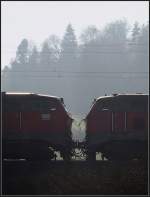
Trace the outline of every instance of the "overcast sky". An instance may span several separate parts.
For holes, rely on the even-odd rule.
[[[61,37],[63,36],[66,27],[68,23],[72,24],[75,31],[77,38],[83,30],[89,25],[94,25],[99,29],[104,27],[108,23],[115,20],[120,19],[126,18],[129,24],[132,25],[137,20],[140,24],[147,23],[149,19],[149,1],[84,1],[70,1],[72,2],[64,1],[20,1],[22,2],[15,1],[3,2],[5,1],[1,2],[2,9],[2,17],[1,21],[2,33],[2,67],[9,64],[11,58],[14,58],[17,47],[23,38],[27,38],[29,40],[33,40],[37,44],[41,44],[50,34],[55,34]]]

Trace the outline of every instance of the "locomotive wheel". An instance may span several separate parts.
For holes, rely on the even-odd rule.
[[[30,161],[51,161],[51,160],[50,156],[49,158],[47,157],[36,157],[32,156],[34,157],[28,157],[27,160]]]
[[[47,148],[49,147],[44,147],[40,149],[41,148],[35,147],[34,147],[35,149],[30,150],[30,153],[27,157],[28,160],[31,161],[49,161],[53,159],[54,157],[55,159],[55,155],[54,151],[53,151],[49,149]]]
[[[61,152],[61,155],[64,161],[67,162],[71,161],[71,156],[70,152]]]
[[[87,159],[85,160],[90,161],[96,161],[96,152],[92,151],[88,151],[87,154]]]
[[[67,162],[71,161],[71,159],[70,155],[64,155],[63,158],[64,161]]]
[[[29,156],[28,155],[27,160],[32,161],[50,161],[54,158],[52,157],[48,154],[42,155],[38,154],[40,155],[33,155],[35,154]]]
[[[137,159],[140,160],[146,160],[147,157],[148,159],[147,149],[147,145],[143,143],[134,141],[134,143],[132,140],[132,143],[127,141],[128,142],[119,141],[121,142],[114,141],[116,142],[110,142],[109,144],[105,144],[105,147],[104,145],[102,149],[101,147],[101,151],[105,156],[108,160],[117,161],[125,161]]]

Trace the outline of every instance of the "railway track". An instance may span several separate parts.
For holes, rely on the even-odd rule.
[[[82,194],[83,195],[93,194],[102,195],[114,195],[118,194],[127,195],[131,194],[138,195],[143,195],[147,194],[147,184],[148,180],[147,173],[147,163],[139,161],[123,162],[99,161],[90,163],[85,161],[72,161],[66,164],[64,161],[36,162],[28,162],[23,160],[21,161],[3,161],[2,172],[2,178],[3,194],[12,195],[50,195],[55,194],[66,195],[78,195]]]

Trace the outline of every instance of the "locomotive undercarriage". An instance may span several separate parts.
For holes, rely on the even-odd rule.
[[[3,159],[16,159],[37,160],[49,160],[56,159],[56,155],[55,152],[58,151],[63,159],[63,160],[68,161],[71,159],[72,152],[72,148],[71,137],[68,133],[68,135],[60,135],[52,133],[48,135],[45,135],[45,138],[41,136],[36,134],[36,138],[34,138],[34,134],[31,132],[26,133],[26,135],[22,135],[17,139],[11,138],[11,136],[4,136],[7,138],[3,138],[2,145],[2,155]]]
[[[138,132],[136,134],[134,133],[128,133],[130,134],[125,133],[117,135],[109,134],[104,137],[103,133],[102,135],[95,135],[94,138],[92,134],[92,136],[87,136],[87,141],[86,145],[87,157],[86,159],[90,161],[95,161],[96,159],[96,152],[100,152],[102,156],[102,160],[105,156],[106,159],[111,160],[123,160],[142,159],[147,160],[148,156],[148,140],[142,136],[147,136],[145,135],[139,135]],[[134,141],[132,137],[132,136],[134,136]],[[138,138],[135,138],[135,134],[137,137]]]

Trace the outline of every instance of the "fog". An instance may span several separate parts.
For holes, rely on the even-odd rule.
[[[23,38],[16,50],[16,56],[13,61],[10,62],[9,66],[5,66],[2,72],[2,91],[13,91],[30,92],[53,95],[63,97],[67,110],[74,115],[84,116],[89,112],[93,99],[106,94],[109,95],[113,93],[148,93],[148,53],[149,25],[145,23],[142,27],[136,22],[132,28],[132,34],[128,37],[128,23],[124,20],[118,20],[105,25],[103,31],[97,28],[93,25],[86,28],[80,35],[80,42],[77,41],[75,30],[71,24],[68,24],[65,31],[62,39],[55,35],[50,35],[49,38],[45,39],[40,50],[37,48],[36,44],[33,45],[27,38]]]
[[[2,61],[1,84],[2,91],[23,92],[31,92],[39,94],[46,94],[63,97],[66,108],[75,118],[73,125],[74,137],[76,139],[80,136],[83,140],[84,136],[83,127],[78,125],[81,120],[88,114],[94,98],[115,93],[148,93],[149,69],[148,70],[149,56],[149,28],[148,17],[146,17],[148,4],[140,4],[137,2],[125,2],[124,5],[120,2],[103,3],[90,2],[85,4],[77,5],[77,3],[64,4],[54,3],[39,3],[34,6],[34,3],[29,4],[24,2],[19,4],[16,2],[12,4],[8,2],[3,4],[2,15],[2,26],[4,27],[2,31],[2,40],[3,46],[8,46],[1,49],[8,49],[2,51],[2,60],[7,57],[7,61]],[[11,49],[11,43],[17,42],[16,48]],[[134,13],[134,8],[139,11]],[[92,15],[90,15],[90,9],[92,9]],[[28,10],[28,16],[24,13]],[[31,41],[31,37],[37,39]],[[44,20],[49,20],[46,24]],[[7,63],[10,56],[11,60]],[[84,12],[82,15],[82,8]]]

